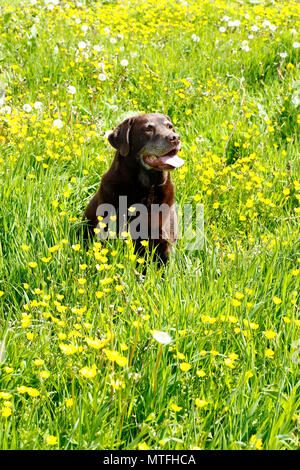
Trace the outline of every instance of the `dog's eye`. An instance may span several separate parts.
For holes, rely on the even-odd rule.
[[[173,129],[173,125],[170,123],[168,123],[167,126],[169,129]]]
[[[153,131],[154,129],[154,128],[151,124],[147,124],[144,128],[145,131]]]

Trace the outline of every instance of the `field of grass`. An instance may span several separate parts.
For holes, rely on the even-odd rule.
[[[9,2],[5,0],[0,3],[0,421],[0,449],[295,449],[299,447],[300,271],[299,222],[300,218],[299,119],[299,48],[300,4],[295,1],[211,1],[88,1],[38,0]],[[112,240],[103,247],[96,239],[86,251],[78,238],[83,210],[100,185],[101,175],[108,169],[114,153],[105,137],[128,113],[159,112],[169,115],[181,137],[185,165],[172,173],[178,204],[204,204],[205,241],[201,250],[186,251],[186,238],[180,239],[164,275],[151,264],[144,279],[139,274],[145,261],[134,258],[132,241]]]

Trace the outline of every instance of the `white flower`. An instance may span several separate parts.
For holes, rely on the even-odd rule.
[[[107,27],[104,29],[104,33],[107,35],[111,34],[110,33],[110,29],[111,28]]]
[[[248,34],[248,39],[251,40],[255,37],[251,34],[249,36]]]
[[[259,30],[258,26],[254,25],[251,27],[251,31],[253,32],[257,32]]]
[[[270,27],[271,23],[267,20],[266,20],[262,22],[262,26],[265,27],[263,28]]]
[[[108,78],[107,77],[104,73],[101,73],[98,75],[98,79],[101,81],[104,81]]]
[[[248,45],[248,41],[243,41],[241,47],[241,49],[247,52],[251,51],[250,50],[250,49]]]
[[[72,95],[74,95],[76,93],[76,89],[75,87],[70,85],[70,86],[67,87],[67,92]]]
[[[3,114],[11,114],[12,109],[11,108],[11,107],[7,105],[5,106],[0,108],[0,113]]]
[[[35,109],[39,111],[43,109],[43,103],[39,101],[38,101],[36,102],[35,102],[33,106],[34,108]]]
[[[191,39],[195,42],[199,42],[200,41],[200,37],[195,34],[194,33],[191,37]]]
[[[232,21],[228,21],[228,27],[239,27],[241,23],[240,20],[236,20]]]
[[[167,333],[162,331],[154,330],[152,333],[153,338],[158,342],[165,345],[170,343],[172,340],[171,336]]]
[[[128,66],[128,60],[127,59],[123,59],[121,62],[121,66],[126,67]]]
[[[24,104],[23,106],[23,110],[28,113],[30,113],[32,109],[31,105],[29,104]]]
[[[111,39],[110,37],[110,42],[111,44],[115,44],[117,41],[117,39],[112,37]]]
[[[81,30],[85,33],[87,32],[89,28],[88,25],[85,24],[81,26]]]
[[[270,30],[274,32],[275,30],[276,32],[277,26],[271,24],[269,27]]]
[[[94,47],[93,45],[93,50],[97,51],[95,52],[100,52],[103,48],[103,46],[99,45],[95,45]]]
[[[229,18],[226,14],[222,19],[222,20],[227,22],[230,20],[230,16]]]
[[[219,30],[222,34],[223,33],[226,31],[226,28],[224,27],[220,27]]]
[[[279,53],[279,56],[283,59],[284,59],[289,55],[285,52],[281,53]]]
[[[294,42],[292,45],[293,48],[296,49],[300,47],[300,43],[298,42]]]
[[[57,119],[53,121],[52,126],[55,127],[59,128],[59,129],[63,127],[64,124],[63,123],[60,119]]]
[[[78,44],[78,48],[81,50],[85,49],[87,45],[84,41],[80,41]]]

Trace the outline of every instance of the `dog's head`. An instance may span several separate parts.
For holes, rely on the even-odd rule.
[[[185,162],[176,155],[180,149],[180,136],[176,133],[169,117],[165,115],[157,113],[152,113],[134,116],[127,119],[117,126],[115,130],[109,134],[108,139],[111,145],[118,151],[120,156],[125,158],[132,164],[139,164],[145,169],[150,170],[169,171],[181,166]]]

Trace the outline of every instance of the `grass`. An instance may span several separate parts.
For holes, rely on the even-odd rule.
[[[0,448],[7,449],[294,449],[299,447],[299,279],[300,269],[299,230],[299,90],[299,42],[299,6],[298,2],[172,1],[154,3],[133,1],[68,3],[60,1],[57,6],[40,0],[33,2],[2,2],[0,9],[0,201],[0,324]],[[103,246],[95,240],[86,251],[77,237],[84,208],[99,186],[102,174],[108,168],[114,154],[105,137],[129,112],[161,112],[169,115],[182,139],[185,165],[173,173],[178,207],[188,203],[204,204],[205,240],[201,250],[188,251],[186,238],[181,238],[164,273],[151,264],[144,279],[139,275],[146,261],[134,259],[131,241],[114,240]],[[171,340],[169,344],[159,344],[153,331],[169,333]],[[75,94],[69,94],[69,85],[76,88]]]

